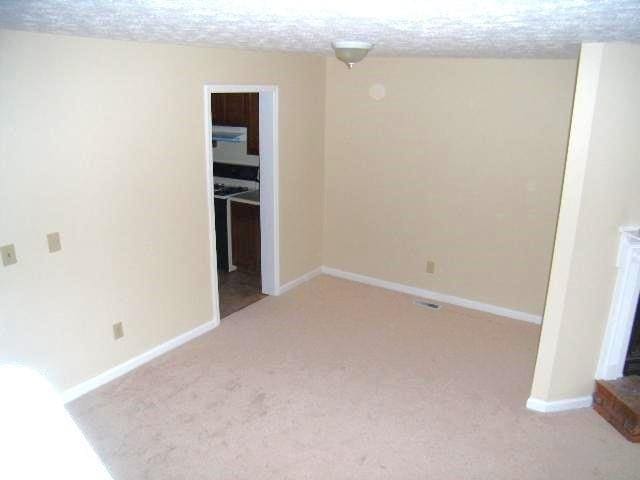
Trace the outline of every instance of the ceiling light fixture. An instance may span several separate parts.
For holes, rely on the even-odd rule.
[[[350,70],[354,64],[364,59],[373,46],[371,43],[359,41],[337,41],[332,43],[332,46],[335,52],[336,57],[347,65]]]

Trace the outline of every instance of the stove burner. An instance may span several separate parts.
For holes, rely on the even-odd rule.
[[[214,194],[221,196],[227,196],[245,192],[249,190],[247,187],[233,186],[226,185],[222,184],[214,184]]]

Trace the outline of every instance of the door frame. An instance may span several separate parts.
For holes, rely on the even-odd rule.
[[[204,85],[204,123],[206,176],[209,231],[210,259],[212,290],[212,305],[219,324],[220,319],[216,249],[213,169],[211,93],[259,93],[259,138],[260,160],[260,219],[262,292],[269,295],[278,295],[280,280],[279,223],[278,194],[279,165],[278,152],[278,87],[274,85],[256,85],[208,83]]]

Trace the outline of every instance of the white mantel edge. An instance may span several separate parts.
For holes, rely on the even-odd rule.
[[[623,370],[640,289],[640,226],[626,226],[619,229],[621,236],[616,265],[618,272],[604,338],[601,349],[596,375],[596,379],[609,380],[614,380],[623,376]]]

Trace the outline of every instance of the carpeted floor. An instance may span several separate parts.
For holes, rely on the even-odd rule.
[[[525,410],[540,329],[534,325],[451,306],[435,311],[417,307],[408,296],[329,277],[321,276],[280,297],[269,297],[234,314],[213,331],[74,402],[68,407],[117,480],[221,479],[640,479],[640,445],[629,443],[590,409],[553,414],[540,414]]]

